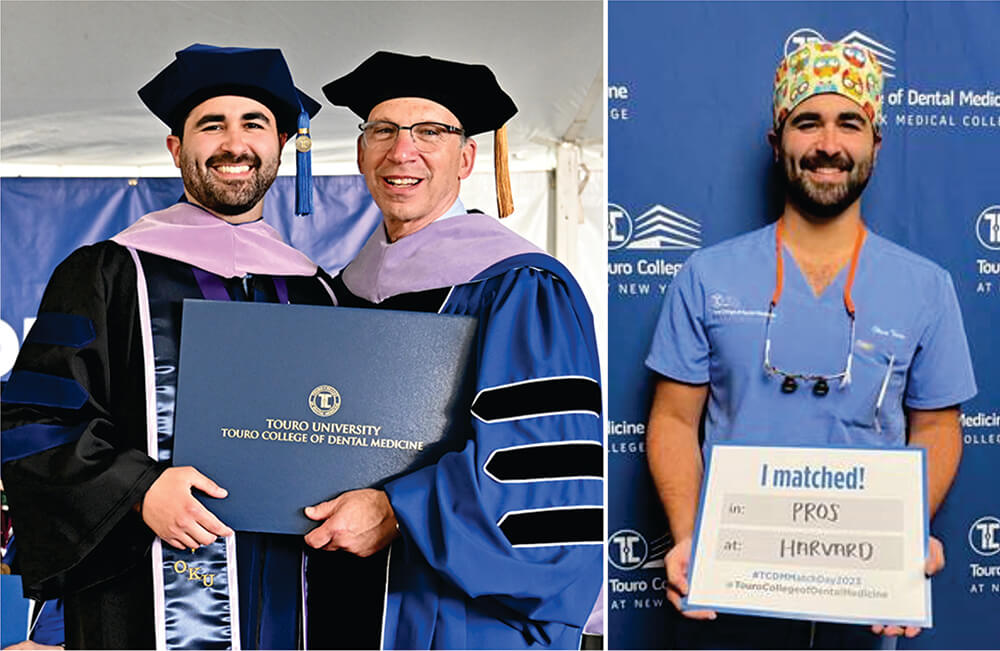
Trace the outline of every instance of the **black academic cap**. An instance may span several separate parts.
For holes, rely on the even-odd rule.
[[[368,119],[371,109],[383,101],[404,97],[415,97],[427,99],[443,105],[456,115],[468,136],[500,129],[518,110],[510,96],[500,87],[493,72],[485,65],[460,63],[433,58],[429,56],[412,56],[389,52],[378,51],[360,64],[355,70],[323,87],[324,95],[335,105],[348,107],[364,120]]]
[[[173,130],[179,131],[190,110],[207,99],[221,95],[236,95],[249,97],[261,102],[275,114],[280,132],[295,135],[300,112],[312,117],[320,110],[321,105],[294,86],[288,67],[280,50],[228,47],[195,44],[175,53],[176,59],[137,92],[139,97],[150,110]]]
[[[210,98],[222,95],[234,95],[252,98],[268,107],[275,116],[279,132],[295,137],[297,153],[296,214],[303,215],[312,213],[311,157],[310,150],[309,119],[317,114],[322,106],[295,86],[280,49],[238,48],[195,44],[175,53],[175,60],[138,91],[139,97],[147,107],[176,133],[180,133],[187,116],[194,107]]]
[[[373,108],[385,100],[406,97],[424,98],[445,106],[457,117],[467,137],[494,130],[494,157],[499,217],[506,217],[514,211],[510,186],[505,123],[517,113],[517,108],[510,96],[500,87],[493,72],[485,65],[460,63],[423,56],[411,56],[379,50],[351,72],[327,84],[322,90],[332,104],[349,108],[363,120],[367,120]]]

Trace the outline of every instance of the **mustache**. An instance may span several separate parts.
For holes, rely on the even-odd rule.
[[[227,165],[237,165],[246,164],[252,167],[259,167],[261,162],[259,156],[252,154],[246,154],[238,156],[234,156],[230,154],[219,154],[209,157],[206,161],[206,166]]]
[[[802,158],[800,162],[801,168],[812,171],[821,168],[832,168],[849,172],[854,168],[854,161],[849,157],[839,153],[834,155],[829,155],[820,151],[812,155]]]

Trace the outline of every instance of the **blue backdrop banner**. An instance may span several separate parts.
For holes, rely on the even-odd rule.
[[[35,316],[45,286],[54,268],[75,248],[109,238],[145,214],[170,206],[183,194],[183,188],[180,178],[147,179],[2,178],[0,182],[0,242],[3,246],[0,267],[0,375],[6,378],[14,362],[18,348]],[[314,177],[315,212],[309,217],[294,217],[294,177],[278,177],[265,198],[264,219],[281,233],[285,240],[302,251],[330,273],[335,273],[354,257],[381,219],[381,215],[371,198],[361,176]]]
[[[762,226],[779,215],[782,197],[778,196],[767,142],[774,71],[783,54],[812,39],[853,42],[873,50],[886,70],[884,142],[861,211],[876,232],[940,264],[952,274],[963,312],[979,388],[979,396],[962,406],[964,453],[959,473],[946,502],[932,523],[932,533],[944,542],[948,565],[933,581],[934,627],[912,640],[900,640],[899,648],[997,648],[1000,636],[1000,499],[994,474],[1000,465],[1000,356],[995,323],[1000,313],[1000,71],[997,53],[1000,4],[972,2],[681,2],[655,3],[609,2],[609,207],[609,539],[608,627],[610,648],[663,648],[677,614],[664,596],[663,557],[673,541],[646,467],[644,436],[654,377],[642,367],[666,287],[692,251]]]

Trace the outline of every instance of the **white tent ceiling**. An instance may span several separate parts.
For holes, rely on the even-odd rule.
[[[593,308],[603,357],[606,316],[604,152],[603,1],[349,2],[317,1],[84,1],[0,0],[0,176],[93,177],[134,177],[178,176],[164,145],[167,128],[143,106],[135,92],[170,61],[174,52],[196,42],[219,45],[281,48],[298,86],[324,105],[312,123],[314,175],[356,174],[355,143],[359,119],[346,109],[331,106],[322,95],[321,86],[352,69],[373,52],[381,49],[489,65],[520,110],[508,124],[516,212],[506,224],[559,257],[577,275]],[[480,148],[475,175],[463,182],[462,195],[467,204],[489,210],[494,204],[491,135],[476,136]],[[285,147],[281,174],[294,174],[294,147]]]
[[[3,0],[0,4],[0,174],[60,176],[151,176],[176,174],[164,148],[165,127],[140,103],[135,91],[171,60],[173,52],[194,43],[282,48],[298,86],[325,105],[312,124],[314,169],[317,174],[357,173],[354,163],[357,118],[347,110],[331,106],[320,93],[323,84],[349,71],[375,50],[383,49],[488,64],[521,109],[508,126],[513,171],[554,169],[556,145],[567,133],[584,148],[586,165],[603,169],[603,93],[602,2],[218,2],[199,1],[115,2],[54,2]],[[480,137],[480,170],[490,166],[491,136]],[[288,146],[283,171],[291,174],[293,153]]]

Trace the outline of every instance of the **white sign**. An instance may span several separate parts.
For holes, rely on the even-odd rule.
[[[711,449],[698,520],[685,609],[711,609],[723,612],[839,622],[931,626],[930,582],[923,572],[928,537],[924,450],[915,448],[886,449],[774,447],[717,444]]]

